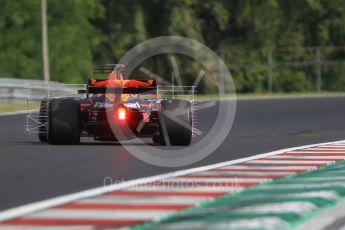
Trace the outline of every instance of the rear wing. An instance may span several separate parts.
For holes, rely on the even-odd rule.
[[[86,93],[95,94],[131,94],[156,94],[157,84],[156,86],[156,81],[152,80],[121,80],[99,79],[89,79],[86,88]]]

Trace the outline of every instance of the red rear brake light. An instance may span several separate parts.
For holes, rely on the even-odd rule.
[[[121,120],[125,120],[126,118],[126,109],[124,108],[119,108],[118,113],[118,119]]]

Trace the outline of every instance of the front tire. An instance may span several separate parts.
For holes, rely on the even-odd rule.
[[[74,99],[70,98],[63,98],[59,99],[52,99],[49,104],[49,119],[48,140],[50,144],[59,144],[63,145],[72,144],[79,144],[80,140],[80,102]]]
[[[169,140],[171,146],[187,146],[191,144],[192,138],[192,115],[191,102],[184,100],[163,100],[161,103],[162,108],[160,118],[160,145],[166,145],[167,140]]]

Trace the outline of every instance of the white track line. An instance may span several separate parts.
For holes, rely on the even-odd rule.
[[[259,160],[255,160],[247,162],[247,163],[260,164],[278,164],[276,165],[283,164],[290,164],[294,165],[305,164],[326,164],[334,162],[333,160],[324,161],[320,161],[304,160],[278,160],[280,161],[275,160],[271,160],[257,159]]]
[[[340,141],[328,142],[302,146],[290,148],[279,150],[244,158],[228,161],[210,165],[195,168],[168,173],[144,178],[137,179],[125,182],[104,187],[95,188],[71,194],[65,195],[50,199],[25,205],[10,209],[0,212],[0,221],[3,221],[27,215],[31,213],[50,208],[56,206],[72,202],[78,200],[88,198],[95,196],[101,195],[105,193],[141,184],[169,178],[181,176],[189,174],[213,169],[228,166],[245,162],[252,160],[258,159],[296,150],[304,148],[309,148],[317,146],[344,143],[344,139]],[[221,187],[215,188],[213,186],[213,190],[221,191]],[[224,188],[224,192],[225,191],[230,188]],[[201,188],[205,190],[205,187]]]
[[[262,166],[256,165],[250,166],[234,165],[236,166],[233,166],[223,167],[219,169],[240,170],[304,170],[313,169],[317,167],[311,166],[277,166],[279,165],[273,166]]]

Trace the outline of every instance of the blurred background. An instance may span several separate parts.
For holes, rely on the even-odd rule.
[[[238,93],[249,94],[308,92],[342,92],[345,88],[345,5],[343,0],[218,0],[208,1],[186,0],[144,0],[46,0],[49,56],[49,66],[50,80],[65,83],[83,83],[91,77],[93,68],[108,63],[116,63],[126,52],[137,44],[148,39],[159,36],[174,35],[184,36],[199,41],[214,50],[223,58],[231,72]],[[0,75],[3,85],[11,79],[30,79],[43,80],[42,35],[42,0],[0,0]],[[159,73],[170,64],[168,58],[161,57],[159,61],[154,62],[153,67]],[[181,74],[193,73],[193,65],[183,65],[180,60]],[[207,87],[201,90],[207,91]]]

